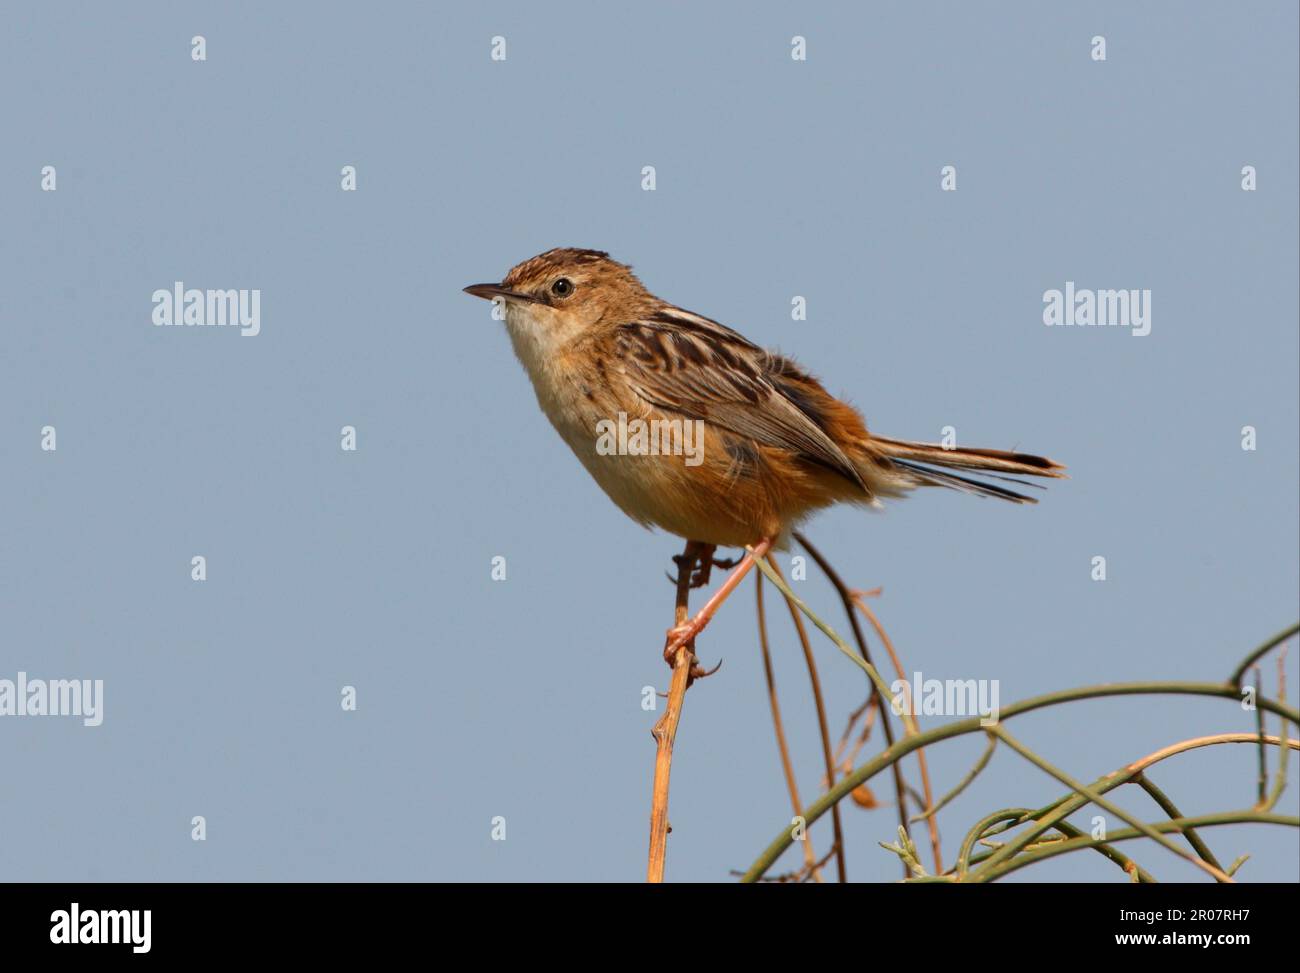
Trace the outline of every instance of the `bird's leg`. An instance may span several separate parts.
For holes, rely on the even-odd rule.
[[[695,561],[690,565],[693,570],[689,585],[690,589],[700,588],[708,584],[711,576],[711,569],[715,567],[725,570],[730,570],[737,566],[739,559],[721,559],[710,556],[705,560]],[[687,555],[676,555],[672,559],[679,569],[683,566],[683,562],[687,560]],[[670,573],[665,572],[666,579],[675,586],[679,581]],[[714,551],[715,547],[709,546],[708,551]]]
[[[672,558],[677,568],[677,577],[668,576],[676,588],[675,626],[669,630],[664,653],[665,660],[670,668],[676,668],[678,654],[685,652],[689,657],[688,669],[694,668],[693,641],[673,644],[673,633],[687,623],[689,612],[688,604],[690,591],[693,586],[693,577],[700,562],[700,554],[707,545],[700,542],[688,540],[683,553]]]
[[[697,553],[696,567],[691,577],[690,584],[691,589],[703,587],[709,583],[710,575],[714,560],[713,555],[716,549],[714,545],[701,545]]]
[[[690,585],[692,589],[703,587],[709,583],[711,575],[711,569],[715,567],[725,570],[731,570],[739,564],[739,559],[719,559],[712,556],[716,548],[712,546],[707,546],[701,551],[699,566],[692,577]]]
[[[674,556],[672,560],[677,567],[679,574],[678,578],[668,577],[675,584],[679,584],[683,573],[687,576],[689,589],[697,588],[708,582],[709,568],[712,564],[715,546],[689,540],[683,554]]]
[[[684,601],[679,598],[679,621],[673,628],[668,630],[664,656],[670,666],[674,666],[678,649],[684,647],[693,652],[695,638],[706,626],[723,603],[753,566],[755,557],[764,557],[771,548],[772,539],[764,538],[747,550],[745,555],[720,587],[693,618],[685,620]],[[694,547],[688,542],[687,551],[682,557],[703,557],[703,563],[711,563],[713,548],[705,544]],[[702,671],[698,675],[708,674]]]

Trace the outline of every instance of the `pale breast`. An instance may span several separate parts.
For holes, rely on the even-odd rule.
[[[568,349],[524,314],[512,321],[507,311],[507,324],[513,347],[532,382],[538,403],[560,436],[610,499],[632,519],[646,526],[656,526],[684,538],[737,547],[759,539],[757,514],[768,507],[759,482],[736,479],[735,462],[711,435],[708,453],[703,456],[702,424],[653,409],[627,389],[611,384],[619,379],[594,350]],[[688,463],[691,450],[702,452]]]

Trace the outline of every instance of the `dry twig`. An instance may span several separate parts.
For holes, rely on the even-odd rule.
[[[781,762],[795,817],[803,817],[803,806],[798,790],[797,781],[790,756],[779,706],[768,639],[763,594],[763,578],[760,573],[756,578],[756,610],[763,662],[774,729]],[[805,862],[802,872],[806,872],[816,882],[822,882],[821,871],[813,851],[811,837],[806,835],[802,843]]]
[[[695,677],[701,674],[694,670],[695,657],[694,644],[695,637],[753,566],[754,559],[765,556],[770,547],[770,541],[763,541],[747,551],[747,555],[691,622],[692,633],[682,634],[687,623],[689,594],[694,566],[698,562],[706,577],[708,567],[712,565],[713,546],[688,541],[684,553],[677,560],[678,570],[674,628],[669,630],[665,655],[671,654],[673,671],[665,712],[651,732],[657,744],[650,819],[651,827],[647,872],[647,882],[662,883],[665,863],[667,835],[669,831],[668,804],[672,756],[686,690]]]

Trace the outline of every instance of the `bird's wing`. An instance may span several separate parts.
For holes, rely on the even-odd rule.
[[[770,354],[720,323],[674,308],[666,308],[639,320],[622,325],[614,331],[614,357],[629,388],[649,405],[713,424],[762,444],[787,449],[836,472],[866,489],[861,477],[844,452],[810,416],[782,390],[789,384],[782,380],[781,369],[787,367],[786,361]]]

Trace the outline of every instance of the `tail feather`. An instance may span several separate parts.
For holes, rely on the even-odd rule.
[[[991,496],[1017,503],[1037,503],[1034,498],[994,484],[944,471],[948,469],[986,471],[990,477],[1026,487],[1041,487],[1041,485],[1021,481],[1005,474],[1059,478],[1065,477],[1063,466],[1049,459],[1034,455],[1001,450],[973,448],[946,448],[937,444],[913,442],[873,436],[866,443],[867,447],[884,462],[901,471],[917,485],[937,485],[983,496]]]

